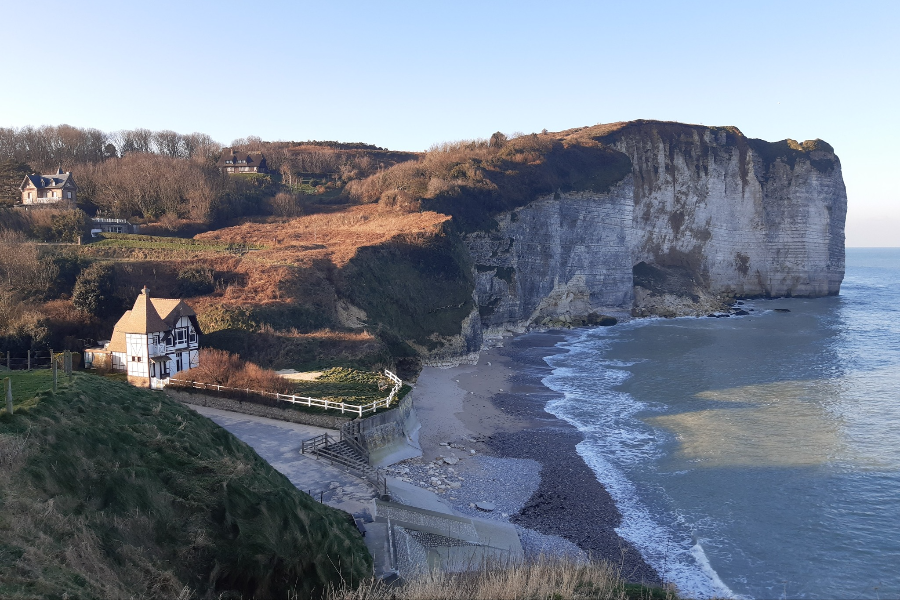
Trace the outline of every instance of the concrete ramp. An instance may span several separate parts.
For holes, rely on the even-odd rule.
[[[471,569],[488,562],[521,562],[524,558],[524,552],[515,527],[508,523],[460,516],[397,503],[375,500],[375,522],[386,525],[389,539],[388,546],[392,570],[404,577],[426,570],[435,569],[457,572]]]

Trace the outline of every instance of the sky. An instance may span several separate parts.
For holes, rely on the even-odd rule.
[[[747,136],[769,140],[822,138],[833,146],[841,160],[848,195],[847,246],[900,246],[900,186],[895,175],[900,156],[900,118],[897,113],[900,82],[900,2],[758,1],[752,2],[603,1],[353,2],[155,0],[147,3],[94,1],[64,2],[1,0],[0,47],[9,75],[0,88],[0,126],[74,125],[112,131],[139,127],[208,133],[223,144],[252,134],[267,140],[317,140],[360,141],[399,150],[422,150],[444,141],[489,137],[491,133],[550,131],[641,118],[739,127]]]

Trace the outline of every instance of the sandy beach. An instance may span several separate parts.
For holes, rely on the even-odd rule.
[[[572,426],[544,411],[545,404],[559,395],[545,387],[540,380],[551,371],[542,358],[558,351],[554,345],[565,339],[563,332],[546,332],[503,338],[503,346],[484,350],[477,365],[467,365],[446,369],[427,367],[421,372],[413,392],[414,405],[420,422],[419,441],[424,456],[399,463],[388,469],[389,473],[436,492],[459,514],[512,522],[518,529],[526,555],[563,554],[604,558],[620,566],[624,577],[631,581],[659,584],[660,578],[633,547],[614,532],[622,517],[607,492],[574,449],[583,436]]]

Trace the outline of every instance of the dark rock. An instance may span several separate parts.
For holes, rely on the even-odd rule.
[[[740,316],[749,315],[749,312],[745,310],[741,309],[741,310],[734,311],[733,314],[736,316]]]
[[[773,309],[776,312],[780,312],[785,313],[792,312],[788,309],[782,308],[777,308]]]

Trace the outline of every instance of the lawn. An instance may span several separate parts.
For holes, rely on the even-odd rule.
[[[27,408],[35,404],[35,396],[42,391],[52,390],[52,371],[48,369],[41,369],[29,371],[8,371],[0,366],[0,382],[2,382],[2,395],[0,405],[5,413],[7,384],[6,379],[12,377],[14,411],[18,408]],[[58,377],[58,390],[68,385],[66,375],[60,370]]]

